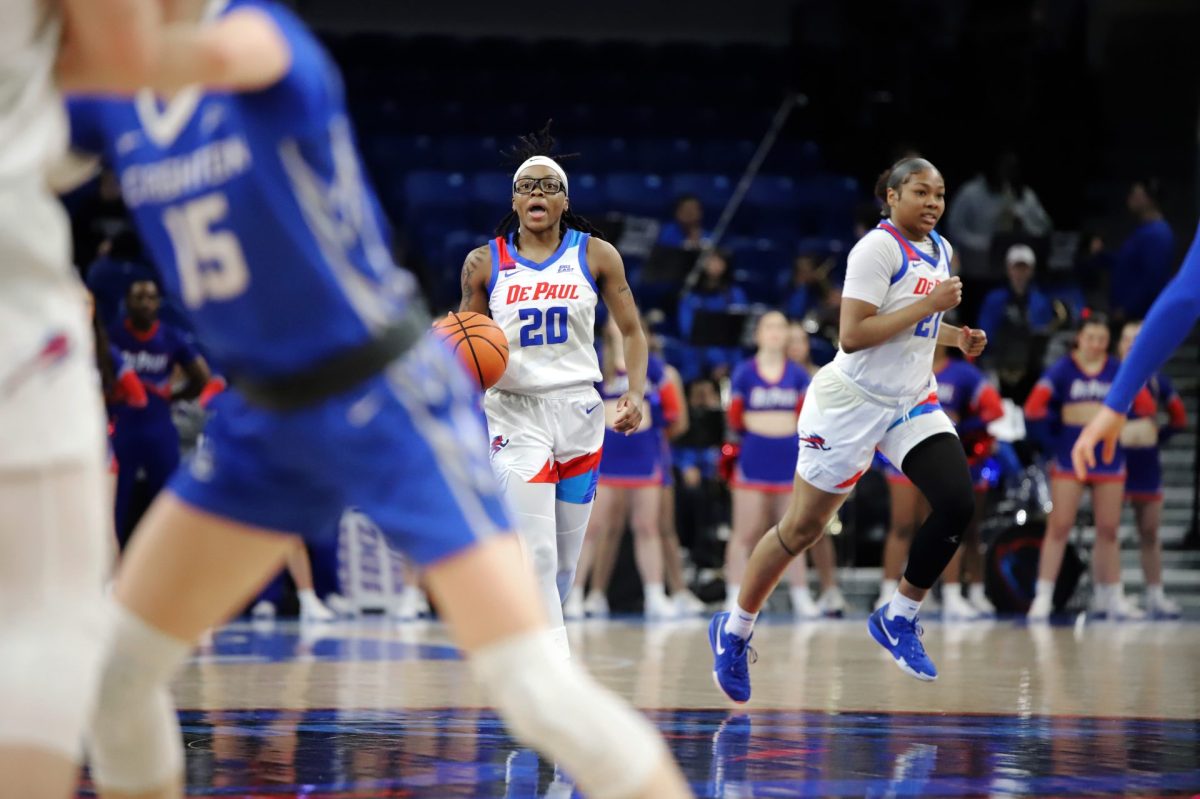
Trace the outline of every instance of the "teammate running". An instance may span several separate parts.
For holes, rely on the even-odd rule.
[[[876,189],[890,216],[862,238],[850,253],[841,309],[840,348],[833,362],[821,370],[811,384],[799,419],[800,449],[791,503],[780,521],[760,541],[752,553],[735,612],[718,613],[709,625],[716,682],[737,703],[749,700],[748,645],[758,613],[790,562],[813,544],[871,462],[876,447],[920,488],[933,510],[916,534],[905,576],[888,606],[871,615],[868,630],[906,673],[925,681],[938,675],[921,642],[917,615],[926,593],[953,556],[974,512],[970,469],[952,424],[938,403],[931,362],[937,345],[958,346],[970,355],[979,355],[987,341],[982,331],[940,325],[944,313],[961,303],[961,280],[950,275],[951,247],[934,229],[945,208],[945,183],[939,171],[926,159],[908,158],[897,163],[881,177]]]

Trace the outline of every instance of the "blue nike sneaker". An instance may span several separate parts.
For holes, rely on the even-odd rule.
[[[933,682],[937,677],[936,668],[927,655],[920,639],[923,634],[923,629],[915,619],[909,620],[899,616],[888,620],[885,616],[886,605],[870,615],[868,622],[869,630],[873,638],[882,646],[890,652],[901,670],[920,680]]]
[[[743,639],[725,631],[724,626],[730,614],[726,612],[720,612],[715,615],[710,623],[709,637],[714,656],[713,678],[717,686],[728,698],[737,703],[744,703],[749,700],[751,693],[748,665],[758,659],[754,649],[749,646],[749,639]]]

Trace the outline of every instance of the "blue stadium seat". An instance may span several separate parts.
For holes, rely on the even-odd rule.
[[[784,174],[794,177],[806,177],[818,174],[821,164],[821,155],[819,146],[813,141],[783,139],[777,142],[768,155],[763,168],[772,172]]]
[[[706,171],[727,174],[739,178],[750,162],[757,148],[757,143],[749,138],[740,140],[707,140],[698,147],[699,157],[696,165]]]
[[[501,154],[501,144],[493,136],[447,136],[439,138],[437,144],[439,163],[442,168],[457,171],[468,172],[499,169],[505,162]]]
[[[791,251],[777,246],[773,241],[760,238],[736,237],[728,240],[726,245],[732,256],[732,266],[741,283],[745,286],[748,296],[752,301],[773,304],[778,300],[778,282],[780,274],[785,274],[791,269]]]
[[[460,172],[425,170],[410,172],[404,179],[404,189],[406,205],[410,212],[422,213],[427,210],[466,209],[470,199],[470,187],[465,175]]]
[[[478,230],[490,231],[511,207],[512,187],[512,174],[508,172],[492,171],[477,173],[470,177],[470,219],[473,227]]]
[[[670,196],[665,183],[661,177],[655,174],[631,173],[610,174],[605,181],[605,191],[608,210],[619,211],[624,213],[662,218],[669,212]]]
[[[433,162],[434,144],[433,138],[427,135],[408,135],[378,134],[369,139],[365,148],[365,156],[368,163],[374,168],[382,171],[397,170],[406,172],[428,166]]]
[[[568,161],[563,166],[570,171],[577,163],[580,168],[592,173],[604,173],[628,171],[636,168],[634,153],[627,139],[619,137],[589,137],[585,138],[572,139],[564,144],[564,151],[570,153],[578,153],[579,157]]]
[[[689,193],[698,197],[706,212],[706,223],[710,227],[716,222],[717,218],[733,193],[734,185],[730,178],[724,175],[701,173],[681,173],[673,176],[669,184],[672,200]]]
[[[798,197],[802,218],[806,222],[805,233],[832,238],[846,239],[852,236],[855,210],[859,199],[859,187],[857,181],[850,177],[833,175],[822,175],[798,181],[797,186]]]
[[[644,139],[637,142],[634,147],[638,168],[657,174],[666,174],[694,169],[697,154],[690,139],[682,138],[672,139]]]
[[[604,213],[606,204],[605,199],[604,188],[600,180],[595,174],[587,173],[569,173],[570,201],[571,208],[576,212],[584,216],[593,216],[598,217]]]
[[[417,247],[422,253],[431,254],[451,230],[470,228],[471,223],[469,216],[470,185],[463,173],[435,171],[417,171],[407,175],[404,181],[405,210],[402,219]]]

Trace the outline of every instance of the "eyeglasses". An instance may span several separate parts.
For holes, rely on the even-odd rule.
[[[559,193],[563,191],[563,181],[556,177],[543,177],[541,178],[521,178],[514,182],[514,193],[521,195],[527,195],[532,193],[536,188],[540,188],[543,193],[550,195]]]

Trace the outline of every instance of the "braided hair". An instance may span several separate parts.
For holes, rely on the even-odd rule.
[[[540,131],[520,136],[515,146],[501,153],[506,162],[510,162],[513,168],[517,168],[528,159],[535,156],[551,157],[560,162],[578,157],[579,153],[554,154],[558,142],[549,131],[553,120],[548,120]],[[569,207],[564,211],[560,219],[559,228],[560,237],[565,236],[568,229],[574,229],[591,235],[596,238],[603,239],[603,235],[585,218],[572,212]],[[497,236],[506,237],[511,232],[514,236],[514,243],[519,246],[520,224],[516,210],[511,210],[494,229]]]

